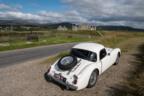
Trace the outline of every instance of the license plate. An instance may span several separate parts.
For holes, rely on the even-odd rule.
[[[61,74],[56,74],[55,72],[54,76],[55,78],[60,80],[64,82],[66,82],[66,77],[65,79],[62,75],[61,77]]]
[[[61,77],[61,75],[59,74],[54,74],[54,77],[58,79],[62,78]]]

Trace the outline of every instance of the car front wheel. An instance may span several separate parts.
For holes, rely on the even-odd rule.
[[[120,57],[120,55],[118,54],[115,62],[114,65],[118,65]]]

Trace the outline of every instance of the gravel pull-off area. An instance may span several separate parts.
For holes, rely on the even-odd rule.
[[[108,96],[108,91],[106,90],[109,90],[110,86],[123,82],[126,77],[127,77],[127,73],[134,67],[130,62],[130,60],[132,60],[135,58],[131,55],[137,51],[135,50],[133,50],[133,51],[125,53],[121,56],[120,62],[119,65],[113,66],[110,68],[100,76],[99,77],[97,84],[95,87],[88,89],[88,88],[78,91],[72,91],[64,90],[56,84],[47,82],[44,78],[43,76],[49,66],[48,64],[42,64],[42,62],[40,62],[47,58],[45,58],[40,60],[36,60],[27,62],[22,63],[24,64],[14,65],[9,67],[3,68],[0,69],[0,96]]]

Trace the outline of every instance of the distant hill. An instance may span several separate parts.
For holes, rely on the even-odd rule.
[[[68,29],[72,29],[72,27],[74,24],[66,22],[61,22],[63,23],[59,23],[49,24],[44,24],[40,25],[48,28],[51,29],[56,29],[60,26],[64,26],[68,28]]]
[[[113,31],[117,30],[128,31],[144,31],[144,29],[135,28],[127,26],[97,26],[97,29],[102,30],[106,30]]]
[[[26,20],[0,20],[0,26],[12,26],[10,25],[15,26],[27,26],[36,27],[40,27],[50,29],[55,29],[59,26],[64,26],[70,29],[72,29],[72,26],[75,25],[76,25],[76,24],[68,22],[54,23],[41,24],[34,21],[28,20],[30,21]],[[114,25],[110,26],[112,25],[108,26],[102,26],[104,25],[100,26],[97,26],[97,29],[100,30],[108,30],[112,31],[115,30],[130,31],[144,31],[144,29],[140,29],[127,26],[112,26]]]
[[[0,20],[0,25],[6,26],[7,24],[7,26],[12,25],[16,25],[14,26],[19,25],[37,25],[37,24],[31,21],[25,20]]]
[[[38,27],[42,27],[50,29],[55,29],[59,26],[64,26],[70,29],[71,29],[74,24],[68,22],[56,23],[51,23],[41,24],[33,21],[23,20],[0,20],[0,26],[29,26]]]

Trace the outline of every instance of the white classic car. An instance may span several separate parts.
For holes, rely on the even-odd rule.
[[[45,74],[45,78],[49,81],[55,81],[63,85],[68,89],[80,90],[87,87],[88,88],[94,87],[97,81],[98,77],[98,76],[111,66],[114,65],[118,64],[121,53],[121,50],[118,48],[113,49],[111,48],[107,48],[100,44],[94,43],[81,43],[76,45],[71,49],[70,54],[70,55],[65,56],[58,60],[53,64],[52,64],[48,70]]]

